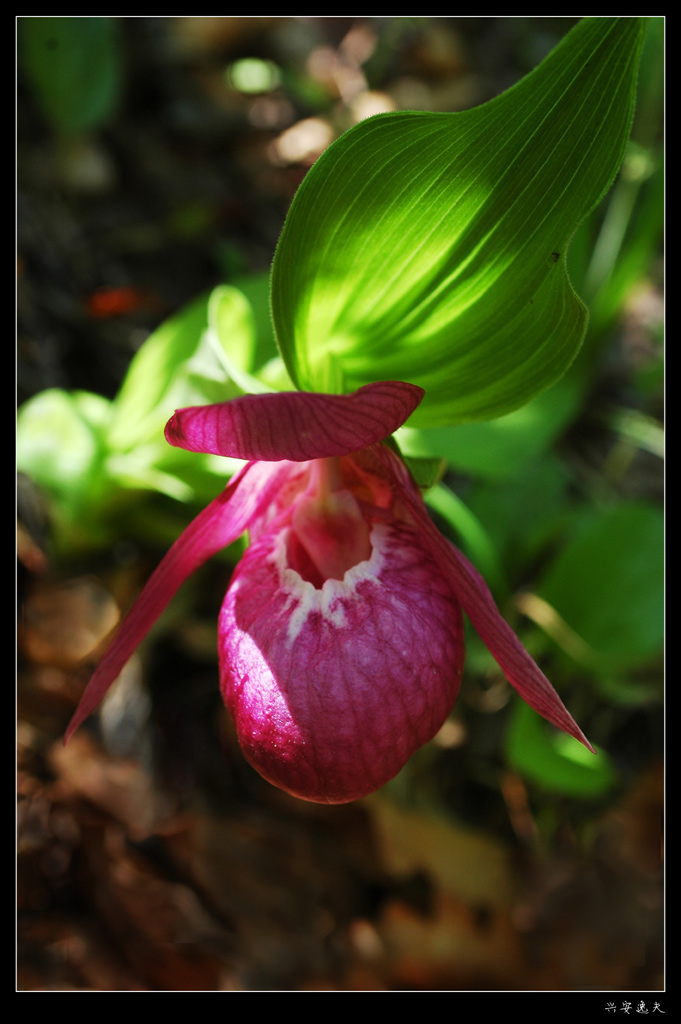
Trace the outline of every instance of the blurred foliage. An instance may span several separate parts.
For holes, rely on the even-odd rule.
[[[111,117],[120,101],[124,76],[123,55],[117,18],[76,16],[32,17],[21,16],[18,20],[18,51],[21,67],[44,114],[58,132],[70,133],[98,129]]]

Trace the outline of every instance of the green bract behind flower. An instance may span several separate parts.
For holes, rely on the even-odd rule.
[[[300,389],[347,392],[373,380],[404,379],[421,385],[427,393],[413,425],[437,425],[495,417],[520,406],[561,377],[579,349],[587,324],[586,309],[572,288],[566,270],[566,249],[577,226],[610,186],[623,158],[633,115],[638,61],[647,23],[643,18],[584,18],[535,70],[504,94],[477,108],[458,113],[403,112],[377,115],[358,124],[329,147],[307,174],[291,207],[276,253],[271,279],[275,328],[291,378]]]

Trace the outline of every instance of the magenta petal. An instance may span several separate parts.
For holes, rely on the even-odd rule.
[[[594,749],[565,707],[554,688],[500,613],[484,580],[470,562],[448,541],[441,535],[430,518],[417,488],[402,462],[385,445],[375,449],[380,459],[398,484],[403,498],[420,529],[423,540],[448,577],[450,583],[465,613],[511,684],[529,705],[552,724],[578,740],[594,753]]]
[[[406,421],[423,397],[423,390],[415,385],[401,382],[380,382],[367,385],[350,394],[332,395],[303,392],[289,392],[242,396],[225,403],[185,408],[177,411],[166,425],[165,436],[170,444],[189,450],[248,460],[281,461],[304,461],[350,454],[386,438]]]
[[[152,575],[119,629],[88,684],[66,732],[66,740],[97,707],[136,648],[168,604],[182,583],[211,556],[238,538],[265,506],[274,502],[284,477],[288,476],[288,467],[251,464],[245,467],[221,494],[196,517],[175,542]]]

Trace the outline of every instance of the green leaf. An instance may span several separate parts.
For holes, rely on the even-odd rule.
[[[103,466],[106,451],[105,434],[111,413],[111,402],[98,395],[83,391],[68,392],[54,388],[42,392],[21,406],[17,416],[17,468],[27,475],[49,494],[52,539],[56,547],[71,552],[112,542],[112,535],[103,522],[101,511],[109,490]]]
[[[599,749],[596,757],[573,738],[552,729],[524,703],[518,701],[514,703],[506,739],[506,752],[508,760],[514,770],[543,789],[566,796],[587,799],[597,798],[609,792],[617,782],[616,772],[606,753]]]
[[[211,343],[228,376],[235,381],[245,393],[257,393],[268,390],[250,373],[253,367],[256,331],[252,309],[242,292],[236,288],[226,285],[215,288],[211,294],[208,309],[208,329]]]
[[[458,113],[405,112],[377,115],[355,126],[325,151],[306,176],[289,211],[272,267],[272,306],[276,332],[289,373],[298,387],[314,390],[350,390],[377,379],[404,379],[421,385],[427,393],[411,425],[441,425],[496,417],[515,409],[559,379],[575,356],[584,335],[588,313],[567,278],[565,252],[577,225],[602,198],[621,164],[633,116],[637,67],[646,18],[584,18],[534,72],[499,97],[475,109]]]
[[[455,543],[465,551],[497,596],[507,591],[507,582],[499,562],[497,550],[488,533],[475,515],[452,490],[440,483],[425,495],[426,503],[443,518],[453,530]]]
[[[581,374],[573,372],[581,365],[577,362],[559,382],[518,409],[492,420],[437,427],[418,428],[409,426],[400,429],[397,434],[401,451],[408,455],[425,457],[437,454],[446,459],[450,468],[477,478],[499,481],[517,479],[533,461],[546,452],[575,416],[582,402],[585,383]]]
[[[55,17],[20,17],[18,27],[19,54],[21,67],[40,107],[55,128],[64,132],[82,131],[99,127],[113,111],[120,96],[122,81],[122,57],[116,19],[96,16],[85,17],[59,16]]]
[[[569,475],[558,457],[548,454],[524,467],[515,477],[499,482],[480,481],[472,484],[467,491],[466,500],[471,513],[476,516],[492,540],[500,562],[511,580],[526,580],[529,567],[536,563],[549,543],[570,519],[571,511],[568,488]]]
[[[227,378],[232,380],[246,393],[259,393],[277,390],[292,390],[293,386],[287,374],[276,345],[269,308],[269,275],[253,275],[237,280],[234,284],[219,286],[211,294],[208,309],[208,338]]]
[[[228,379],[207,338],[209,296],[205,295],[190,303],[159,326],[146,340],[134,357],[113,406],[113,414],[107,441],[113,450],[127,451],[142,444],[166,445],[163,432],[165,424],[177,407],[227,400],[240,392],[238,386]]]
[[[641,502],[629,502],[586,517],[547,570],[536,592],[544,604],[540,624],[574,657],[594,669],[631,670],[661,653],[664,634],[664,605],[663,582],[664,524],[661,510]]]
[[[111,404],[106,398],[87,392],[67,392],[60,389],[47,389],[28,401],[19,409],[17,417],[17,467],[64,500],[77,505],[87,492],[101,456],[104,431],[110,415]]]

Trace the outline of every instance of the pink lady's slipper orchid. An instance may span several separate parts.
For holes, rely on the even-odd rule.
[[[349,395],[282,393],[244,396],[222,404],[178,410],[166,426],[166,440],[185,449],[248,460],[244,468],[179,537],[148,582],[87,686],[67,736],[91,713],[182,582],[209,557],[249,530],[251,544],[235,570],[219,616],[218,636],[221,689],[247,760],[271,783],[302,799],[337,804],[366,796],[396,775],[413,753],[437,733],[458,696],[464,657],[462,608],[512,684],[533,709],[592,749],[554,690],[497,609],[485,583],[469,562],[438,532],[404,463],[383,441],[407,420],[422,398],[422,389],[404,382],[372,383]]]

